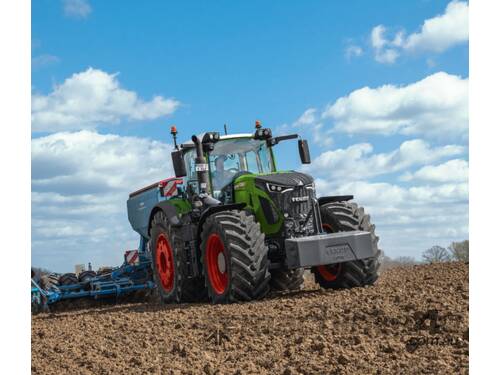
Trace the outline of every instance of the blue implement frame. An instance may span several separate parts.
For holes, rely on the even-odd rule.
[[[41,287],[35,280],[31,279],[31,297],[32,311],[47,311],[49,306],[59,301],[66,300],[87,298],[94,299],[123,296],[139,290],[151,290],[156,287],[151,275],[151,261],[146,251],[146,239],[141,236],[139,252],[139,260],[137,264],[129,264],[126,262],[121,266],[114,269],[108,273],[96,276],[92,279],[74,284],[61,286],[53,286],[47,290]]]

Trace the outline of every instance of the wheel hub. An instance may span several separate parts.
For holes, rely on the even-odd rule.
[[[224,273],[226,270],[226,264],[224,254],[221,252],[220,252],[217,257],[217,265],[220,273]]]

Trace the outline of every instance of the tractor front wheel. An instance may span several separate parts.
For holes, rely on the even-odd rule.
[[[264,242],[264,235],[261,231],[260,226],[251,215],[244,211],[233,210],[218,212],[207,218],[203,225],[201,247],[203,270],[209,297],[212,303],[221,303],[259,299],[263,297],[268,293],[270,276],[269,271],[268,249]]]
[[[375,234],[375,225],[371,224],[369,215],[365,213],[363,208],[352,202],[341,201],[337,202],[326,203],[320,207],[323,230],[329,233],[360,230],[369,232],[371,233],[372,245],[376,250],[375,256],[371,258],[329,265],[314,267],[312,270],[315,276],[315,280],[321,287],[334,289],[358,287],[360,286],[371,285],[378,279],[378,270],[380,266],[379,257],[381,252],[378,248],[378,238]]]

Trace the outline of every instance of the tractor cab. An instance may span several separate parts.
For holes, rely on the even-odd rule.
[[[246,174],[265,175],[276,173],[277,169],[272,147],[284,140],[298,138],[297,134],[273,137],[270,129],[261,127],[259,122],[256,122],[256,133],[239,134],[219,136],[219,133],[209,132],[193,137],[192,141],[184,143],[172,154],[174,167],[177,177],[185,177],[186,189],[196,194],[204,189],[216,199],[224,198],[224,191],[229,189],[238,177]],[[307,141],[300,139],[299,144],[299,151],[303,163],[310,163]],[[194,138],[200,140],[205,163],[197,162],[198,153]],[[199,172],[207,172],[206,186],[201,186]]]
[[[244,174],[268,174],[276,172],[276,168],[273,155],[272,148],[267,145],[266,141],[254,139],[252,134],[243,134],[239,135],[228,135],[220,137],[219,141],[213,144],[213,149],[206,154],[209,176],[210,190],[214,198],[219,199],[224,189],[228,187],[235,179]],[[186,171],[186,182],[193,190],[197,190],[197,175],[195,159],[196,155],[194,148],[186,152],[184,156],[184,160]]]

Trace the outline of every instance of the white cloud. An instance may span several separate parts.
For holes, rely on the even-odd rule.
[[[423,167],[414,173],[407,173],[403,175],[401,179],[404,181],[409,181],[414,180],[434,182],[461,182],[468,181],[468,163],[466,160],[458,159],[453,159],[439,165],[428,165]]]
[[[455,1],[451,1],[447,6],[444,14],[435,17],[424,21],[420,31],[409,35],[402,44],[404,49],[410,51],[424,51],[441,52],[454,46],[461,43],[467,42],[469,38],[468,23],[468,6],[467,2]]]
[[[355,202],[365,207],[365,211],[370,214],[372,221],[377,227],[376,231],[380,238],[380,247],[390,256],[400,256],[405,255],[419,258],[422,252],[434,245],[447,246],[453,241],[460,241],[468,238],[468,183],[415,186],[407,188],[389,183],[377,183],[362,181],[350,181],[340,184],[333,184],[327,179],[317,179],[316,184],[319,195],[337,195],[353,194]]]
[[[131,228],[127,220],[126,201],[130,192],[165,178],[172,176],[170,157],[171,145],[142,138],[100,134],[88,131],[81,131],[74,133],[58,133],[32,140],[32,247],[33,263],[60,271],[69,271],[74,264],[92,261],[95,266],[107,264],[116,266],[121,260],[125,248],[137,248],[138,236]]]
[[[348,133],[376,133],[388,135],[398,133],[408,135],[421,135],[429,137],[466,137],[468,129],[468,78],[463,78],[443,72],[438,72],[419,81],[406,86],[384,85],[377,88],[364,87],[336,100],[334,104],[328,106],[322,115],[323,119],[332,119],[336,130]]]
[[[316,120],[316,114],[317,110],[314,108],[309,108],[300,116],[294,124],[295,125],[309,125],[313,124]]]
[[[379,25],[373,28],[371,34],[371,44],[375,52],[375,60],[381,63],[394,63],[402,53],[411,53],[427,51],[437,53],[442,52],[459,44],[467,42],[469,38],[468,23],[468,6],[467,2],[457,1],[451,1],[447,6],[444,14],[425,20],[419,31],[406,36],[403,30],[399,31],[392,39],[386,37],[386,29],[383,25]]]
[[[157,95],[150,101],[145,101],[138,97],[137,93],[122,88],[117,78],[117,74],[110,74],[97,69],[90,68],[83,72],[75,74],[68,78],[61,84],[56,86],[49,95],[32,94],[32,130],[49,132],[58,131],[88,129],[94,129],[100,124],[117,124],[124,120],[137,121],[154,119],[172,114],[180,104],[176,99],[167,99]]]
[[[401,171],[410,167],[427,164],[440,159],[464,153],[465,148],[457,145],[449,145],[442,147],[432,147],[426,142],[419,139],[403,142],[398,149],[391,152],[385,153],[373,154],[373,148],[371,144],[365,143],[355,144],[345,149],[338,149],[324,152],[314,159],[309,166],[304,167],[305,170],[317,176],[328,176],[330,181],[340,181],[360,179],[367,179],[372,177]]]
[[[87,0],[63,0],[63,7],[64,13],[67,17],[78,18],[82,19],[88,17],[92,10],[91,6]]]
[[[32,69],[36,70],[37,69],[50,65],[56,64],[61,60],[56,56],[48,54],[42,54],[32,58],[31,61]]]
[[[322,124],[319,119],[316,108],[309,108],[294,122],[290,125],[286,124],[279,126],[276,130],[276,134],[283,134],[293,132],[300,132],[300,135],[306,137],[312,136],[312,141],[316,144],[323,147],[327,147],[333,145],[333,139],[331,136],[331,130],[329,131],[325,130],[323,122]]]
[[[354,201],[365,208],[372,218],[372,222],[377,226],[377,233],[380,237],[380,246],[390,256],[398,256],[405,255],[419,257],[422,252],[433,245],[447,246],[453,241],[468,239],[468,200],[467,161],[459,159],[454,159],[432,166],[434,162],[467,153],[466,147],[458,145],[432,146],[426,141],[416,139],[403,142],[398,148],[390,152],[374,153],[372,144],[366,143],[358,143],[346,148],[323,152],[304,170],[315,177],[318,196],[335,195],[354,195]],[[402,172],[406,181],[404,185],[388,182],[395,179],[388,175]]]
[[[345,57],[349,60],[354,57],[358,57],[362,55],[363,54],[363,50],[360,46],[356,45],[350,45],[346,48],[345,53]]]
[[[378,25],[372,29],[371,38],[371,44],[375,51],[375,58],[378,62],[383,63],[388,63],[390,64],[396,61],[399,56],[399,52],[392,47],[397,47],[400,43],[400,34],[392,41],[387,40],[385,37],[386,28],[382,25]]]

